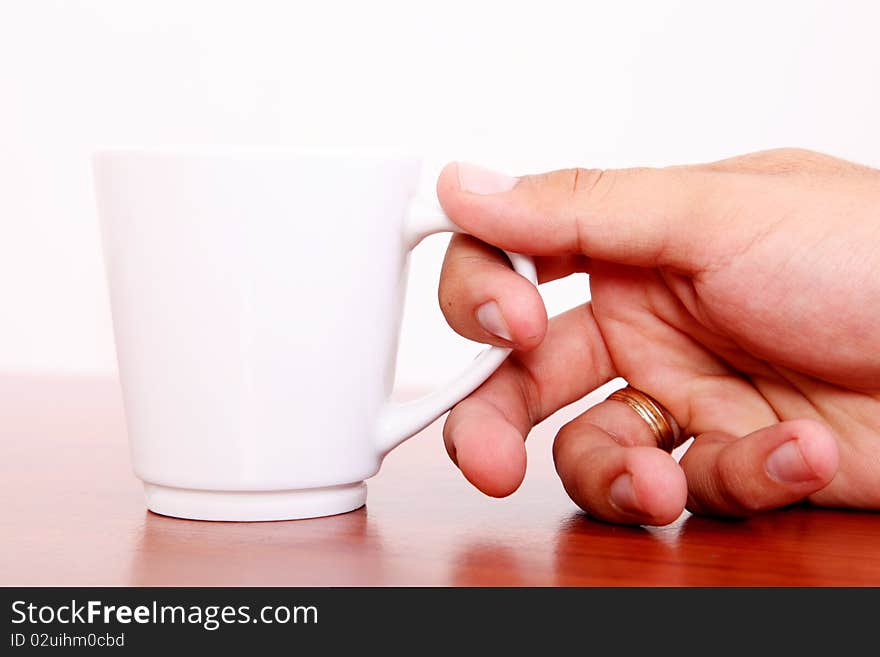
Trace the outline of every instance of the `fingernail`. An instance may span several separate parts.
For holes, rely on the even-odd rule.
[[[486,195],[510,191],[516,184],[518,179],[485,168],[480,166],[460,161],[457,165],[460,190],[482,195]]]
[[[488,332],[493,335],[507,341],[511,341],[511,335],[501,313],[499,305],[493,300],[485,303],[478,307],[476,311],[476,318],[481,327]]]
[[[798,445],[797,439],[787,442],[776,448],[767,458],[765,462],[765,469],[772,478],[783,483],[799,483],[815,479],[816,475],[804,458]]]
[[[632,476],[628,473],[624,473],[617,477],[612,483],[609,489],[610,499],[615,506],[622,511],[632,513],[637,513],[641,512],[641,507],[638,501],[633,484]]]

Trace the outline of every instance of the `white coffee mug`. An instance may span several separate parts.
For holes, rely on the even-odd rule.
[[[490,377],[511,350],[489,347],[452,383],[411,403],[390,403],[409,252],[428,234],[459,230],[435,203],[415,199],[421,164],[417,157],[393,153],[247,149],[153,149],[98,152],[94,158],[94,171],[119,366],[134,472],[144,482],[147,508],[161,514],[194,519],[251,521],[305,518],[348,512],[365,504],[365,480],[375,474],[387,452],[440,416]],[[534,262],[523,255],[508,254],[516,271],[536,284]]]

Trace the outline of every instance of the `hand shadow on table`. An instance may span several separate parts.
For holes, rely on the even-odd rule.
[[[369,522],[366,508],[330,517],[301,520],[251,523],[194,521],[163,516],[145,512],[140,538],[130,566],[129,585],[140,586],[293,586],[374,585],[381,582],[383,569],[381,540],[373,523]]]
[[[664,528],[652,528],[616,525],[595,520],[582,512],[575,512],[561,522],[553,548],[554,562],[554,586],[621,586],[661,584],[670,562],[675,560],[677,549],[677,537],[681,529],[680,520]]]
[[[880,538],[880,517],[875,514],[815,508],[798,505],[739,519],[704,517],[685,513],[671,525],[659,528],[625,527],[606,524],[592,520],[584,514],[572,514],[559,530],[555,550],[555,570],[558,585],[715,586],[813,586],[835,582],[848,585],[877,584],[880,579],[880,555],[875,548]]]
[[[678,530],[673,527],[659,530],[611,525],[593,520],[580,511],[565,517],[552,531],[554,537],[548,541],[544,528],[538,531],[534,543],[528,531],[523,533],[522,540],[510,543],[481,541],[467,543],[459,548],[453,559],[452,584],[459,586],[565,586],[622,585],[633,579],[634,572],[641,577],[651,577],[652,561],[666,562],[674,552],[670,538]]]
[[[451,561],[450,585],[462,587],[474,586],[481,587],[516,587],[541,585],[547,567],[536,566],[533,560],[526,559],[513,547],[493,542],[472,542],[460,547],[454,554]]]

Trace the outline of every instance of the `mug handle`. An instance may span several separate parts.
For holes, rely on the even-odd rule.
[[[415,400],[401,403],[387,402],[381,412],[377,431],[378,449],[382,456],[430,424],[476,389],[496,371],[511,352],[511,348],[492,346],[478,355],[474,361],[458,376],[437,390]],[[405,223],[404,246],[407,252],[411,251],[427,236],[442,232],[465,233],[448,218],[438,203],[417,199],[410,207]],[[533,259],[529,256],[505,251],[515,271],[537,286],[536,266]]]

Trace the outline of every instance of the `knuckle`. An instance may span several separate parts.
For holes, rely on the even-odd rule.
[[[597,218],[607,214],[604,210],[622,172],[615,170],[578,168],[569,170],[570,192],[575,201],[572,206],[578,208],[573,219],[577,237],[576,248],[579,253],[586,253],[585,247],[589,240],[589,236],[601,230],[601,222],[597,222]]]
[[[606,183],[606,179],[613,177],[614,171],[597,168],[574,167],[526,176],[521,179],[521,185],[536,190],[546,190],[555,193],[562,193],[566,192],[579,195],[592,194],[602,189]]]
[[[589,207],[595,208],[597,213],[601,213],[601,209],[612,195],[622,176],[629,175],[639,175],[640,170],[588,169],[572,169],[571,180],[571,192],[584,202]]]
[[[772,159],[776,159],[780,161],[785,161],[806,160],[817,157],[826,157],[819,153],[808,149],[797,147],[780,147],[782,148],[771,149],[764,152]]]
[[[788,174],[811,169],[818,165],[827,166],[829,158],[819,153],[799,148],[780,148],[764,152],[761,160],[766,172],[772,174]]]
[[[512,369],[521,399],[526,410],[529,421],[532,426],[544,419],[544,411],[543,394],[540,382],[534,371],[518,352],[514,352],[507,360],[504,365]]]
[[[746,154],[712,163],[705,167],[711,170],[727,171],[735,173],[784,176],[793,174],[830,173],[843,171],[856,166],[851,163],[825,154],[807,149],[795,147],[783,147]]]
[[[611,172],[604,169],[575,168],[565,171],[571,181],[570,187],[572,192],[578,194],[591,193],[599,187],[606,175]]]

